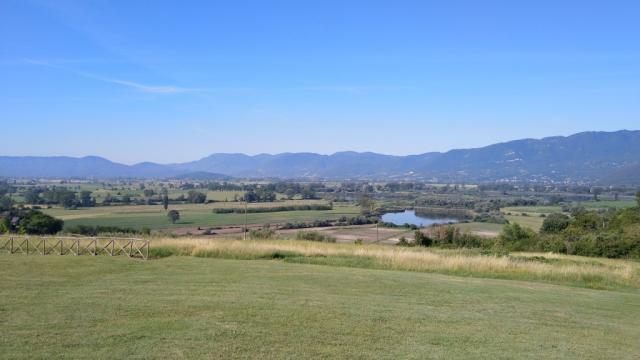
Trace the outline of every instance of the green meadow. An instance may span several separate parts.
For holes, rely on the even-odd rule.
[[[106,206],[74,210],[58,208],[47,209],[43,211],[65,221],[65,227],[71,227],[78,225],[128,227],[138,229],[145,227],[155,230],[190,227],[211,227],[237,225],[244,224],[245,215],[240,213],[214,214],[212,210],[216,207],[240,207],[244,205],[238,204],[214,203],[216,204],[194,204],[172,205],[168,208],[180,211],[180,220],[173,224],[168,220],[166,211],[160,205],[152,206],[147,205],[133,206]],[[342,216],[354,216],[359,214],[359,208],[352,206],[343,206],[335,205],[332,210],[287,211],[263,213],[248,213],[247,218],[247,224],[284,223],[289,222],[338,219]],[[271,203],[253,204],[250,206],[267,206]],[[270,206],[288,204],[288,202],[272,203]],[[312,203],[308,201],[297,201],[294,203]]]
[[[287,263],[279,260],[229,260],[174,256],[158,260],[140,261],[116,257],[29,256],[0,254],[0,305],[1,321],[0,354],[7,359],[60,358],[131,358],[154,359],[179,358],[239,358],[289,359],[312,358],[464,359],[475,358],[500,359],[637,359],[640,355],[640,292],[636,289],[604,291],[531,282],[460,277],[403,271],[377,270]]]

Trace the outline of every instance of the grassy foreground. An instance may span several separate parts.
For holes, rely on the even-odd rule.
[[[602,291],[527,282],[455,277],[423,273],[293,264],[277,261],[247,261],[174,257],[144,262],[125,258],[34,256],[0,254],[0,352],[3,358],[423,358],[479,358],[632,359],[640,357],[640,293],[636,291]]]

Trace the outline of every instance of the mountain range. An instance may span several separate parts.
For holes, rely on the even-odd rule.
[[[75,157],[0,156],[0,176],[16,178],[167,178],[225,180],[231,178],[344,179],[360,180],[369,179],[402,180],[407,179],[450,182],[526,181],[599,183],[617,185],[640,185],[640,131],[621,130],[614,132],[584,132],[565,137],[559,136],[540,139],[525,139],[506,142],[473,149],[458,149],[445,152],[432,152],[416,155],[400,156],[386,155],[368,152],[340,152],[330,155],[307,153],[262,154],[253,156],[242,154],[214,154],[196,161],[176,164],[160,164],[147,162],[131,165],[116,163],[97,156]]]

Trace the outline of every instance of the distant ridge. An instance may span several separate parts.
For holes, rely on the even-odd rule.
[[[565,137],[559,136],[540,139],[525,139],[495,144],[480,148],[452,150],[444,153],[430,153],[406,156],[396,156],[373,153],[341,152],[330,155],[303,153],[262,154],[254,156],[242,154],[214,154],[193,162],[165,165],[147,162],[128,166],[94,156],[80,158],[64,157],[38,157],[0,156],[0,177],[51,178],[195,178],[220,180],[226,177],[257,178],[338,179],[378,179],[397,180],[410,179],[449,182],[454,181],[473,182],[503,181],[580,182],[603,183],[619,185],[640,185],[640,131],[621,130],[614,132],[584,132]]]

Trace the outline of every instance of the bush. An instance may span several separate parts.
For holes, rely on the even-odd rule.
[[[204,203],[206,200],[206,194],[192,190],[188,192],[187,201],[191,203]]]
[[[536,238],[536,234],[532,230],[523,227],[516,223],[504,225],[502,232],[499,237],[499,244],[511,251],[522,251],[535,248]]]
[[[328,204],[308,204],[304,205],[287,205],[268,207],[255,207],[247,208],[246,211],[248,213],[262,213],[273,212],[296,211],[329,210],[333,209],[332,205]],[[212,209],[213,213],[219,214],[232,213],[245,213],[245,207],[235,207],[233,208],[218,208]]]
[[[475,222],[489,223],[502,224],[507,224],[508,220],[504,218],[503,214],[497,213],[484,213],[474,217],[473,220]]]
[[[475,248],[486,247],[492,244],[488,244],[486,239],[476,235],[461,232],[459,228],[449,225],[444,225],[442,226],[435,226],[431,228],[431,233],[433,240],[433,244],[437,246],[449,248]]]
[[[77,225],[72,227],[65,229],[66,234],[67,233],[88,236],[97,236],[101,234],[127,234],[125,235],[134,234],[150,234],[150,229],[144,227],[142,232],[132,228],[124,228],[113,226],[99,226]]]
[[[567,215],[560,213],[554,213],[545,218],[540,231],[544,233],[555,234],[559,233],[564,230],[568,227],[570,223],[570,219]]]
[[[334,243],[336,242],[336,238],[332,237],[333,236],[326,235],[316,231],[298,231],[296,234],[296,239],[299,240],[315,241],[322,242],[327,242]]]
[[[37,211],[30,211],[20,220],[20,232],[37,235],[46,235],[55,234],[62,230],[64,223],[63,221]]]
[[[318,227],[329,227],[334,225],[329,221],[327,220],[316,220],[312,222],[303,222],[287,223],[282,226],[281,229],[300,229]]]
[[[180,219],[180,215],[178,211],[176,210],[170,210],[167,214],[167,216],[172,223],[174,224]]]
[[[403,247],[411,246],[411,245],[403,235],[401,238],[400,236],[399,243],[398,241],[397,246],[405,246]]]
[[[275,231],[267,227],[263,227],[265,228],[254,230],[249,231],[249,236],[254,239],[270,239],[274,238],[276,234]]]
[[[433,240],[422,232],[420,231],[415,231],[414,235],[415,239],[415,245],[428,247],[432,245],[433,244]]]
[[[13,233],[18,232],[23,234],[44,235],[49,235],[57,233],[63,228],[64,222],[61,220],[45,214],[38,210],[19,208],[11,208],[0,214],[0,233]]]

